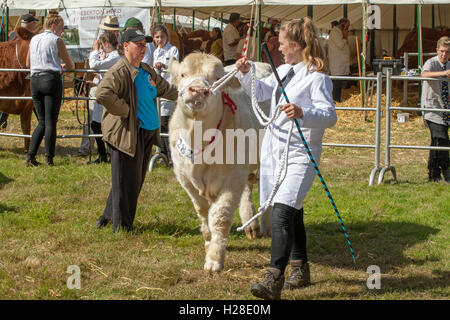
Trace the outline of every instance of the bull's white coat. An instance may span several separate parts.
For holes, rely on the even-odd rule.
[[[245,131],[251,128],[257,130],[262,128],[252,112],[250,98],[235,80],[223,89],[235,102],[237,109],[233,114],[227,105],[223,111],[222,97],[219,91],[215,96],[204,90],[206,84],[200,79],[206,79],[210,85],[224,75],[224,71],[221,61],[214,56],[201,53],[194,53],[189,55],[180,63],[172,60],[168,67],[172,75],[174,84],[181,88],[194,78],[199,78],[187,86],[201,89],[198,91],[184,90],[178,99],[176,107],[169,124],[169,138],[175,174],[178,180],[190,197],[201,222],[201,229],[205,242],[206,255],[204,269],[210,271],[219,271],[223,269],[226,251],[226,240],[231,228],[234,213],[239,203],[239,212],[243,224],[256,213],[251,200],[252,184],[256,182],[256,172],[260,163],[227,164],[224,158],[223,164],[207,164],[203,161],[192,161],[178,151],[176,145],[181,135],[186,144],[190,144],[192,149],[200,150],[210,142],[206,139],[200,147],[194,147],[194,125],[200,121],[202,129],[201,136],[207,130],[216,128],[221,118],[220,135],[221,142],[216,140],[214,144],[223,146],[223,156],[226,157],[226,146],[233,142],[227,140],[226,129],[241,129]],[[256,237],[259,233],[260,228],[258,222],[254,221],[246,230],[247,237]],[[201,155],[212,154],[210,145]],[[249,159],[249,149],[247,144],[245,149],[246,159]],[[237,157],[236,143],[233,154]]]

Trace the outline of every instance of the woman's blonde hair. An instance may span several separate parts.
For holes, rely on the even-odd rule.
[[[44,28],[46,29],[50,29],[52,24],[59,25],[64,22],[61,16],[59,16],[57,12],[52,12],[46,16],[44,23]]]
[[[316,29],[311,18],[307,17],[303,17],[305,18],[291,20],[283,24],[280,31],[284,32],[285,36],[288,41],[296,42],[300,45],[301,53],[308,70],[313,66],[315,67],[315,71],[322,72],[327,72],[327,66],[324,57],[323,49],[320,45]]]

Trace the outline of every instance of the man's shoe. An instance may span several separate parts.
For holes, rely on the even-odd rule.
[[[35,156],[27,155],[26,160],[26,167],[31,167],[40,165],[41,163],[37,161]]]
[[[101,215],[96,222],[96,224],[97,228],[101,228],[107,226],[110,221],[111,220],[106,219],[103,215]]]
[[[283,288],[284,282],[284,275],[281,274],[281,270],[276,268],[268,267],[266,274],[266,278],[260,283],[253,285],[251,289],[251,293],[255,296],[267,300],[281,300],[281,292]]]
[[[291,260],[290,264],[291,266],[291,272],[289,277],[287,281],[285,282],[284,287],[285,290],[291,290],[301,288],[310,285],[310,271],[308,262],[305,263],[301,260]]]
[[[429,179],[429,182],[440,182],[441,180],[441,174],[440,169],[430,169],[428,175]]]
[[[46,164],[50,166],[54,166],[53,157],[50,157],[46,156]]]

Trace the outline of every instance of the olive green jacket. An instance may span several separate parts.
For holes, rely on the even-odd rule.
[[[137,108],[137,90],[135,84],[135,79],[139,71],[129,63],[126,57],[122,57],[117,63],[106,72],[96,91],[95,95],[98,103],[104,106],[105,110],[103,115],[101,127],[102,127],[103,140],[119,150],[130,156],[134,157],[136,148],[138,127]],[[142,62],[140,67],[149,73],[157,89],[157,97],[162,97],[166,99],[175,101],[178,96],[177,89],[156,73],[154,69]],[[157,143],[160,147],[160,132],[158,128],[157,133]]]

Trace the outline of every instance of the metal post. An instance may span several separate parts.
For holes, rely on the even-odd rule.
[[[408,82],[409,81],[405,80],[403,82],[403,106],[406,107],[408,106],[407,99],[408,101]],[[404,62],[405,70],[408,70],[408,53],[406,52],[404,52]]]
[[[391,129],[391,105],[392,83],[392,69],[388,67],[386,78],[386,97],[385,120],[385,166],[381,169],[378,181],[378,184],[381,184],[384,178],[384,176],[387,171],[391,171],[393,175],[394,181],[397,181],[396,172],[395,167],[390,165],[390,151]]]
[[[395,57],[396,55],[397,48],[398,44],[398,39],[397,20],[397,6],[395,3],[393,6],[393,50],[392,57]]]
[[[366,27],[366,21],[367,9],[366,4],[364,1],[362,4],[363,15],[362,16],[362,51],[361,60],[362,76],[365,77],[366,73],[366,69],[365,65],[366,59],[366,50],[367,52],[366,43],[366,32],[367,34]],[[365,87],[366,81],[362,79],[362,100],[364,104],[365,98]],[[365,105],[362,106],[365,107]]]
[[[6,7],[6,26],[5,31],[6,29],[5,41],[8,41],[9,35],[9,7]]]
[[[381,170],[380,163],[380,152],[381,122],[382,110],[381,112],[382,88],[383,81],[382,76],[382,72],[377,72],[377,79],[376,83],[377,87],[376,98],[376,118],[375,123],[376,129],[375,133],[374,168],[371,172],[369,180],[369,186],[373,186],[374,184],[376,174]]]

